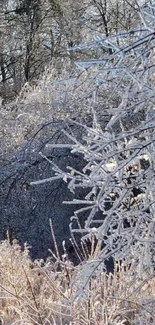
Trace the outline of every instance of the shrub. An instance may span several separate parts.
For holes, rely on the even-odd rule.
[[[95,271],[111,256],[117,260],[123,260],[125,265],[130,265],[134,276],[134,281],[143,280],[154,272],[154,204],[155,200],[154,163],[154,74],[155,70],[154,65],[154,8],[151,4],[142,9],[138,8],[143,23],[126,33],[121,32],[106,38],[96,37],[96,42],[84,45],[86,49],[102,47],[111,49],[111,55],[104,54],[97,59],[77,62],[77,66],[84,71],[88,71],[90,88],[84,90],[83,98],[89,100],[94,117],[93,126],[83,125],[84,133],[83,141],[76,139],[72,132],[63,132],[69,137],[71,152],[81,154],[87,163],[81,172],[68,165],[68,172],[64,171],[53,165],[53,169],[57,178],[61,178],[68,183],[68,188],[74,193],[77,188],[87,189],[87,195],[81,200],[76,199],[63,203],[70,204],[79,204],[80,208],[74,212],[73,220],[77,220],[78,226],[87,210],[88,215],[83,227],[71,227],[72,233],[81,232],[83,242],[93,235],[97,240],[102,242],[102,248],[88,264],[82,269],[83,279],[81,287],[83,291]],[[41,180],[31,184],[39,184],[49,180]],[[101,211],[99,219],[95,219],[97,211]],[[72,123],[83,127],[80,123],[73,121]],[[51,149],[55,146],[51,143]]]

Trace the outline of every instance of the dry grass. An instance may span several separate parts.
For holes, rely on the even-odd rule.
[[[125,268],[118,263],[115,266],[114,274],[107,275],[102,271],[97,271],[95,275],[89,282],[87,289],[83,290],[82,294],[76,296],[79,289],[79,284],[75,280],[81,272],[83,265],[74,267],[68,260],[60,263],[60,267],[58,272],[57,263],[49,261],[44,264],[40,261],[31,262],[27,246],[23,252],[15,239],[12,245],[8,242],[10,241],[6,240],[0,243],[0,314],[1,324],[7,325],[12,324],[28,325],[41,324],[75,324],[80,325],[89,324],[110,325],[114,324],[118,325],[123,324],[127,325],[134,324],[155,324],[155,303],[154,299],[155,289],[155,279],[153,276],[149,278],[141,280],[135,279],[131,273],[129,268]]]
[[[9,103],[4,107],[0,107],[0,138],[2,151],[0,154],[4,155],[10,150],[16,150],[26,141],[32,137],[41,125],[57,120],[63,120],[69,117],[75,117],[78,119],[82,119],[90,112],[90,104],[87,98],[87,94],[83,99],[85,91],[87,93],[87,87],[90,93],[89,81],[90,83],[90,77],[88,73],[84,72],[79,76],[75,72],[73,77],[69,75],[66,62],[64,66],[61,70],[61,76],[53,65],[45,70],[44,74],[35,86],[26,83],[22,89],[19,95],[14,102]]]

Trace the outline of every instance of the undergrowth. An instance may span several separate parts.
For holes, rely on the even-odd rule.
[[[132,265],[128,267],[119,262],[115,262],[114,273],[106,274],[102,268],[98,269],[90,280],[87,290],[83,291],[82,297],[77,295],[79,287],[77,279],[78,275],[85,264],[91,263],[91,257],[78,266],[74,266],[69,260],[58,259],[54,260],[50,259],[45,262],[41,261],[36,261],[32,262],[29,256],[29,251],[27,246],[22,250],[16,239],[10,244],[9,240],[1,241],[0,248],[0,316],[1,324],[7,325],[12,324],[32,325],[37,324],[75,324],[79,325],[86,324],[94,324],[107,325],[114,324],[118,325],[123,324],[154,324],[155,320],[155,304],[154,300],[155,284],[155,279],[151,277],[143,280],[143,283],[134,283],[134,276],[132,273]]]
[[[85,120],[86,116],[90,113],[89,100],[83,97],[84,90],[89,86],[90,74],[83,72],[79,74],[75,69],[73,76],[69,75],[67,68],[67,62],[64,62],[64,65],[60,75],[56,70],[52,63],[45,71],[42,77],[34,86],[28,83],[23,86],[19,95],[14,102],[10,102],[0,109],[0,140],[2,144],[2,156],[5,156],[9,152],[17,149],[24,143],[32,138],[35,132],[37,132],[39,127],[50,122],[61,120],[62,121],[67,118],[75,118],[81,121]]]

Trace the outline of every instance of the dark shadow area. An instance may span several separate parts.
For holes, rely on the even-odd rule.
[[[78,170],[82,170],[85,165],[85,161],[80,154],[72,154],[68,148],[62,149],[45,150],[46,143],[62,143],[69,142],[67,138],[60,131],[60,125],[51,138],[43,136],[39,138],[35,137],[31,141],[27,142],[24,146],[1,163],[0,184],[1,191],[0,196],[1,205],[0,208],[0,240],[4,240],[8,235],[11,241],[16,238],[23,247],[26,242],[30,248],[30,252],[32,259],[45,259],[51,255],[49,249],[55,253],[55,249],[50,226],[49,219],[52,219],[53,228],[60,255],[64,253],[62,246],[62,241],[65,241],[66,250],[69,258],[77,265],[80,261],[70,240],[71,235],[69,230],[70,218],[74,215],[74,211],[80,206],[63,204],[62,201],[72,201],[75,197],[78,199],[83,199],[87,193],[88,189],[78,189],[75,196],[67,187],[68,184],[62,180],[56,180],[42,184],[31,186],[30,182],[49,178],[54,176],[53,166],[49,161],[51,161],[64,171],[70,166]],[[80,247],[81,234],[75,236],[77,244]],[[87,216],[86,212],[81,218],[81,225],[83,226]],[[80,128],[75,130],[79,140],[82,136]],[[47,155],[48,161],[39,154],[40,151]],[[107,268],[112,269],[111,263],[107,262]],[[79,252],[83,260],[83,254]]]

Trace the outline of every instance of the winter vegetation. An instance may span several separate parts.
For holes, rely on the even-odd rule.
[[[155,80],[155,4],[151,1],[104,0],[80,1],[76,3],[70,0],[10,1],[3,0],[0,9],[2,19],[0,53],[1,80],[0,89],[1,100],[0,115],[0,142],[1,146],[0,167],[1,228],[0,235],[0,322],[4,325],[14,324],[45,325],[49,324],[106,325],[143,325],[155,324],[155,181],[154,177],[155,151],[154,139],[155,117],[155,96],[154,92]]]

